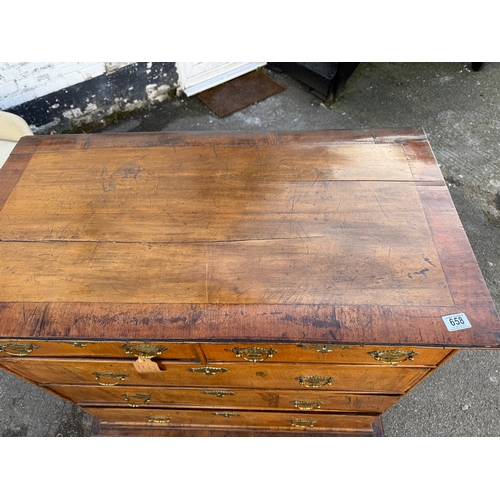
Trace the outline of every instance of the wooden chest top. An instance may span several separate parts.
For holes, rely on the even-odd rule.
[[[265,133],[150,133],[23,137],[0,173],[0,337],[203,340],[308,341],[366,344],[434,345],[483,347],[500,345],[499,319],[422,128],[398,130],[285,132]],[[451,331],[442,317],[464,313],[471,326]]]

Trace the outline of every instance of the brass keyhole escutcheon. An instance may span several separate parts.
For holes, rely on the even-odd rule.
[[[245,359],[246,361],[255,362],[261,362],[269,358],[272,358],[274,354],[278,353],[279,351],[275,349],[271,348],[251,347],[244,348],[236,347],[230,350],[235,353],[236,357]]]
[[[210,391],[206,390],[202,392],[202,394],[207,395],[214,396],[220,398],[222,398],[228,396],[234,396],[235,394],[234,392],[230,391],[218,391],[220,390]]]
[[[310,349],[315,350],[319,353],[325,354],[333,352],[335,350],[343,350],[348,349],[352,346],[343,345],[327,344],[300,344],[296,347],[303,349]]]
[[[404,362],[409,361],[413,361],[415,356],[420,353],[413,351],[408,351],[400,350],[394,349],[396,350],[380,351],[372,351],[367,353],[372,356],[373,356],[375,360],[382,362],[380,363],[395,365]]]
[[[64,340],[66,341],[55,341],[55,342],[63,344],[70,345],[77,348],[84,348],[90,343],[90,344],[94,344],[95,342],[88,342],[72,341],[68,341]]]
[[[87,344],[88,343],[80,342],[70,342],[69,344],[73,346],[73,347],[80,348],[85,348]]]

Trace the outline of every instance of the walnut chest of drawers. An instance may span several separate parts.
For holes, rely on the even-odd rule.
[[[249,133],[162,133],[23,137],[0,172],[0,367],[74,403],[95,416],[96,435],[214,436],[219,435],[379,435],[381,414],[461,348],[499,348],[500,330],[497,314],[422,128],[392,130]]]

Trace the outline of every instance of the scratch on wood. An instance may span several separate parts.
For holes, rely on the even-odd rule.
[[[143,220],[143,222],[147,222],[163,214],[164,211],[160,211],[162,212],[159,212],[146,219]],[[167,215],[171,216],[171,214],[167,212]]]
[[[99,244],[97,241],[95,245],[85,260],[86,261],[91,260],[89,259],[94,258],[96,252],[99,245]]]
[[[430,271],[429,270],[428,268],[424,268],[417,272],[412,273],[415,275],[421,275],[427,278],[427,277],[426,273]]]
[[[112,283],[110,278],[109,277],[105,277],[106,280],[111,287],[117,292],[122,295],[126,295],[125,293],[116,288],[116,286]]]
[[[375,193],[375,192],[372,191],[372,193],[375,199],[376,200],[379,207],[384,215],[387,219],[388,220],[390,220],[383,208]]]
[[[344,198],[344,194],[343,192],[340,198],[339,202],[335,210],[335,211],[339,211],[340,206]]]
[[[260,163],[261,167],[263,164],[259,149],[258,144],[257,146],[256,144],[255,149],[259,158]]]
[[[425,257],[422,253],[422,256],[423,260],[429,264],[430,265],[434,267],[437,267],[432,263],[434,262],[431,262],[429,258]]]
[[[311,240],[311,239],[303,227],[301,223],[298,224],[299,226],[302,230],[305,235],[306,238],[310,240]]]
[[[208,262],[206,262],[206,300],[207,304],[209,302],[208,295]]]
[[[180,187],[182,186],[181,179],[180,170],[184,162],[181,162],[177,167],[176,172],[177,170],[177,178],[179,186]]]
[[[49,307],[49,303],[46,303],[42,312],[40,319],[39,326],[35,335],[35,337],[39,337],[43,330],[45,326],[45,318],[47,311]]]

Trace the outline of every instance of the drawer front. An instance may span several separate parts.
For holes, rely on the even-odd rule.
[[[45,356],[52,357],[92,357],[125,358],[136,359],[140,356],[151,359],[199,360],[195,344],[183,343],[148,342],[110,342],[43,340],[28,341],[24,340],[1,340],[0,345],[0,357],[41,357]]]
[[[118,405],[136,407],[187,406],[196,407],[211,407],[225,409],[279,409],[285,411],[305,411],[310,412],[327,411],[359,412],[382,413],[398,401],[398,396],[351,394],[346,394],[331,392],[323,392],[318,398],[309,391],[300,390],[290,391],[230,389],[226,388],[218,389],[184,389],[146,388],[142,386],[130,387],[104,387],[69,385],[52,385],[50,389],[82,406],[95,404]]]
[[[87,407],[84,410],[98,417],[105,423],[123,423],[146,424],[153,426],[164,426],[179,427],[200,426],[218,428],[269,428],[283,430],[311,431],[320,430],[355,430],[372,432],[371,424],[379,417],[371,415],[343,414],[324,414],[304,415],[303,413],[235,411],[201,410],[180,410],[146,409],[140,408],[128,409]]]
[[[453,351],[452,349],[418,347],[384,346],[354,346],[335,344],[250,344],[243,343],[225,344],[211,344],[205,343],[202,347],[208,363],[222,361],[243,361],[259,363],[286,362],[342,363],[353,364],[397,364],[412,365],[435,366]]]
[[[1,363],[11,370],[39,383],[50,384],[59,383],[95,384],[108,385],[113,384],[130,385],[191,387],[191,386],[285,389],[304,389],[314,391],[328,390],[385,393],[404,393],[428,373],[428,368],[389,366],[306,364],[283,364],[275,363],[262,366],[253,364],[233,363],[217,363],[202,366],[190,363],[158,362],[161,371],[148,373],[139,373],[132,362],[99,360],[91,361],[35,358],[15,359],[1,359]],[[113,374],[116,378],[112,380],[109,374]]]

